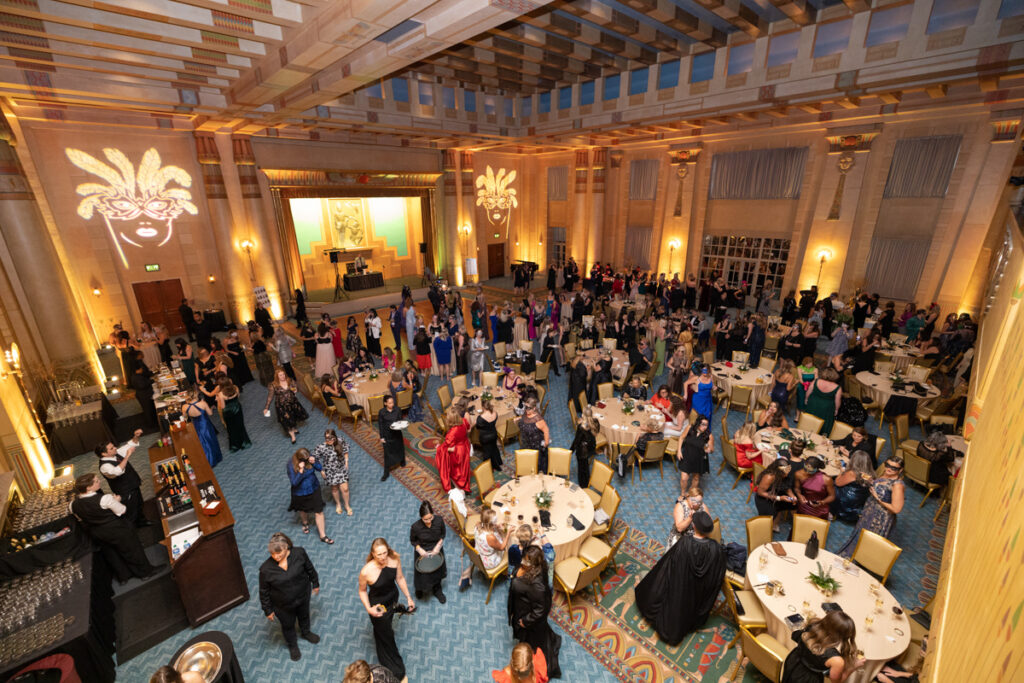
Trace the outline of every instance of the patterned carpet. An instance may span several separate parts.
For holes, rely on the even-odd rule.
[[[380,482],[380,448],[369,426],[345,424],[344,431],[352,447],[351,478],[353,517],[339,516],[327,507],[327,531],[338,543],[330,547],[302,534],[297,515],[287,512],[289,488],[283,466],[293,449],[274,421],[263,417],[264,389],[254,382],[245,389],[242,399],[254,447],[236,454],[227,453],[225,434],[220,435],[226,458],[216,472],[236,518],[236,534],[253,599],[199,629],[225,631],[234,641],[245,676],[254,681],[339,681],[346,665],[357,658],[376,661],[370,627],[358,598],[356,579],[374,537],[384,535],[409,563],[413,556],[406,538],[421,498],[442,502],[438,511],[449,517],[435,472],[428,462],[430,443],[424,430],[411,428],[407,445],[411,463],[386,482]],[[571,618],[566,612],[563,597],[557,593],[551,619],[563,637],[562,665],[566,681],[676,681],[717,680],[736,666],[736,650],[722,651],[735,632],[720,606],[704,628],[676,648],[666,648],[639,619],[632,602],[632,587],[660,555],[671,524],[671,506],[679,487],[674,471],[663,479],[649,467],[642,479],[613,481],[623,499],[617,518],[632,529],[617,558],[618,571],[604,574],[604,596],[596,601],[590,592],[574,599]],[[498,582],[490,605],[484,605],[487,586],[480,576],[464,594],[456,590],[460,556],[450,528],[446,543],[449,571],[446,606],[428,598],[417,614],[396,623],[397,641],[406,661],[410,681],[447,680],[488,681],[490,669],[504,666],[513,643],[505,616],[505,582]],[[316,647],[301,640],[302,661],[290,663],[279,628],[265,619],[258,604],[257,573],[270,533],[281,530],[306,547],[321,576],[322,590],[313,607],[313,629],[324,638]],[[908,484],[907,503],[892,538],[903,550],[887,586],[906,607],[924,603],[934,590],[942,549],[946,515],[933,525],[936,499],[919,508],[922,492]],[[746,503],[745,483],[730,491],[734,474],[715,475],[721,454],[712,457],[712,472],[702,483],[709,508],[722,521],[724,540],[745,544],[743,520],[756,515],[753,503]],[[194,633],[185,631],[117,668],[122,680],[143,681]],[[555,446],[571,443],[564,377],[551,376],[548,418]],[[328,421],[304,400],[311,417],[299,433],[300,444],[311,448],[318,443]],[[834,522],[827,548],[837,550],[853,528]],[[438,378],[432,376],[427,394],[437,408]],[[743,416],[735,412],[727,416],[730,433],[739,427]],[[738,672],[737,680],[762,680],[752,668]],[[77,459],[76,472],[95,465],[91,455]],[[720,409],[712,421],[719,428]],[[866,427],[877,432],[873,418]],[[921,438],[915,426],[910,438]],[[776,538],[788,536],[785,526]]]

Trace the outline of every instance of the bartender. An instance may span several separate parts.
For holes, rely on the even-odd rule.
[[[97,446],[94,451],[99,459],[99,471],[107,481],[111,492],[118,496],[122,504],[126,508],[125,519],[139,527],[152,525],[144,516],[142,510],[141,478],[128,460],[140,445],[139,440],[144,430],[136,428],[132,438],[120,448],[116,448],[111,441]]]
[[[120,583],[124,583],[133,577],[146,578],[160,569],[149,563],[141,543],[132,525],[125,517],[126,509],[117,495],[100,493],[101,479],[96,473],[80,475],[75,481],[76,497],[69,505],[69,509],[100,545],[104,555],[115,576]]]

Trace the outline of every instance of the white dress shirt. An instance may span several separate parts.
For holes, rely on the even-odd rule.
[[[110,494],[102,494],[100,502],[100,506],[111,511],[117,516],[121,516],[126,512],[126,507],[114,496]],[[80,498],[90,497],[98,494],[98,491],[84,494],[80,494]],[[68,511],[71,511],[71,504],[69,503]]]

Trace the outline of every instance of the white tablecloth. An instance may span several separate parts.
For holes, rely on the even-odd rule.
[[[938,398],[942,392],[934,385],[921,383],[926,387],[928,392],[925,396],[921,396],[908,387],[901,391],[895,391],[892,386],[892,382],[887,375],[875,374],[869,371],[863,371],[856,374],[855,379],[863,385],[863,394],[867,397],[872,399],[884,407],[892,395],[916,399],[919,401],[919,405],[923,405]]]
[[[729,396],[734,386],[744,386],[752,389],[752,404],[756,406],[759,399],[769,395],[773,384],[773,376],[771,372],[755,367],[745,371],[741,371],[738,364],[733,363],[731,367],[726,366],[724,362],[712,364],[711,370],[718,387]]]
[[[813,450],[805,449],[803,457],[816,456],[825,461],[824,473],[834,478],[839,475],[845,467],[841,454],[833,447],[830,440],[820,434],[789,428],[792,437],[787,436],[785,429],[777,431],[768,428],[756,431],[753,441],[762,453],[762,464],[767,466],[777,458],[779,454],[778,449],[783,443],[788,444],[796,437],[812,440],[814,446]]]
[[[343,385],[343,389],[350,404],[361,406],[365,412],[369,414],[369,397],[388,393],[388,387],[391,374],[381,370],[376,378],[372,381],[366,373],[357,373],[347,378]]]
[[[916,347],[907,345],[889,346],[884,344],[878,351],[892,356],[893,368],[894,371],[905,372],[912,362],[921,357],[921,351]]]
[[[533,497],[545,487],[554,494],[550,509],[552,527],[545,532],[555,551],[557,562],[577,555],[584,540],[591,536],[595,510],[592,502],[584,490],[573,483],[559,477],[545,474],[536,474],[510,480],[500,487],[493,500],[502,504],[494,507],[500,522],[509,524],[512,533],[522,523],[534,525],[533,518],[540,515]],[[582,530],[575,529],[569,523],[570,513],[584,526]]]
[[[500,422],[502,418],[509,417],[514,418],[514,408],[518,403],[518,395],[514,392],[500,388],[491,387],[489,390],[492,395],[492,404]],[[475,387],[459,395],[469,399],[468,404],[473,410],[471,424],[475,424],[475,416],[481,412],[481,398],[483,391],[480,387]]]
[[[629,367],[628,352],[621,350],[612,350],[612,373],[613,377],[618,379],[624,377]],[[592,364],[597,362],[603,349],[596,348],[587,350],[581,354],[585,360]]]
[[[897,615],[891,609],[900,603],[868,573],[852,564],[844,570],[841,558],[821,548],[815,561],[804,556],[805,545],[800,543],[783,542],[786,558],[777,557],[768,545],[757,547],[748,557],[746,579],[747,589],[755,585],[754,591],[764,608],[768,632],[787,648],[796,647],[786,618],[793,614],[813,613],[812,619],[823,616],[822,602],[835,602],[855,621],[857,635],[856,643],[867,661],[864,667],[847,679],[848,683],[869,683],[888,661],[901,655],[910,644],[910,628],[907,614]],[[831,568],[831,574],[842,586],[831,598],[827,598],[807,580],[808,573],[817,572],[817,562],[825,569]],[[767,595],[762,584],[770,580],[781,581],[786,594]],[[872,584],[879,586],[877,597],[868,590]],[[759,566],[762,555],[768,560],[764,567]],[[870,616],[874,622],[868,627],[865,619]],[[881,607],[876,606],[876,600],[881,600]]]
[[[643,431],[648,418],[652,416],[663,425],[665,419],[663,413],[655,407],[636,401],[634,413],[627,415],[623,412],[622,399],[617,397],[603,399],[592,406],[593,414],[600,424],[601,432],[610,443],[635,444],[638,437]]]

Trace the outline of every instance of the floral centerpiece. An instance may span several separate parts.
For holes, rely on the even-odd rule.
[[[628,415],[632,415],[635,410],[636,406],[635,401],[631,399],[627,399],[623,401],[622,410],[623,414]]]
[[[833,594],[843,585],[831,576],[831,569],[824,569],[819,561],[817,563],[818,573],[811,572],[806,579],[824,594],[826,598],[831,598]]]
[[[547,490],[546,485],[542,477],[542,490],[534,495],[534,500],[536,507],[540,510],[546,510],[550,508],[553,498],[553,493]]]
[[[489,389],[485,389],[481,396],[481,401],[488,401],[493,399],[493,395]]]
[[[798,437],[794,439],[794,443],[800,443],[802,446],[805,453],[815,451],[815,445],[814,441],[808,438]]]
[[[750,370],[750,366],[746,363],[742,363],[739,367],[739,371],[744,372],[746,372]]]
[[[371,369],[369,372],[368,377],[370,381],[376,380],[379,376],[376,370],[377,369]]]

